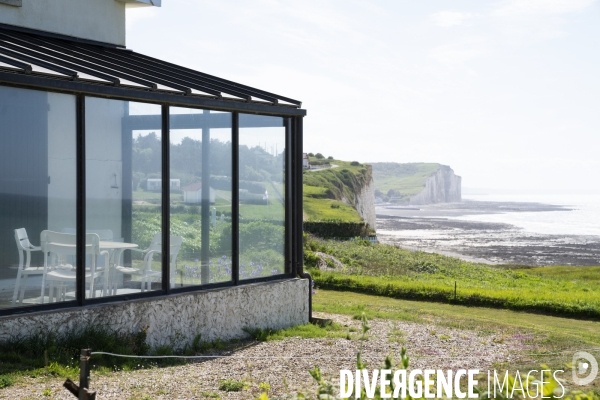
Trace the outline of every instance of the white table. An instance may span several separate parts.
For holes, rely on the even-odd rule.
[[[99,244],[100,250],[108,250],[110,255],[109,260],[109,270],[105,275],[105,279],[103,291],[103,296],[106,296],[106,292],[111,289],[114,284],[114,293],[110,294],[116,294],[116,287],[117,283],[113,281],[113,274],[115,279],[117,274],[114,274],[114,269],[115,265],[119,262],[122,254],[124,250],[138,248],[139,246],[133,243],[120,242],[104,241],[100,241]]]

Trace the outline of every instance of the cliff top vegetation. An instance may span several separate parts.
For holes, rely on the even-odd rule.
[[[312,166],[320,165],[324,168],[319,170],[304,171],[303,179],[304,195],[303,202],[305,219],[311,221],[324,221],[329,220],[351,222],[362,222],[361,217],[353,205],[356,194],[371,180],[372,174],[371,166],[354,161],[350,162],[346,161],[336,160],[331,157],[327,158],[319,153],[313,157],[310,152],[309,157]]]
[[[379,163],[372,163],[374,183],[376,192],[376,197],[382,197],[386,201],[393,198],[401,202],[407,201],[413,196],[421,192],[425,185],[427,178],[436,172],[442,165],[438,163],[402,163],[383,162]]]

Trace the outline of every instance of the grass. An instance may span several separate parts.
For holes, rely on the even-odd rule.
[[[523,370],[539,369],[540,364],[547,364],[553,369],[564,369],[570,376],[570,370],[565,368],[575,351],[585,350],[600,358],[600,321],[573,320],[573,319],[506,310],[405,300],[348,292],[319,290],[313,298],[313,307],[315,311],[347,315],[360,319],[363,314],[369,319],[378,318],[394,321],[405,321],[431,324],[459,329],[472,330],[484,333],[501,333],[505,336],[516,335],[531,335],[531,343],[534,349],[524,349],[521,354],[514,354],[510,365],[494,366],[498,369]],[[597,378],[590,388],[600,394],[600,382]],[[394,338],[404,338],[400,333]],[[413,354],[413,358],[419,357]]]
[[[312,271],[316,284],[323,288],[374,294],[390,297],[523,310],[583,318],[600,318],[600,267],[558,267],[536,268],[512,266],[500,267],[468,262],[456,258],[430,253],[410,251],[387,245],[364,242],[344,242],[326,241],[309,238],[306,245],[306,260],[313,260],[311,252],[319,251],[335,256],[346,266],[333,272]]]
[[[347,222],[361,222],[362,219],[356,210],[350,205],[337,200],[329,199],[324,199],[305,197],[303,204],[304,213],[309,216],[308,220],[339,220]]]
[[[253,329],[245,328],[244,331],[249,334],[250,337],[258,341],[270,341],[281,340],[292,337],[299,337],[304,339],[309,338],[347,338],[348,333],[347,329],[336,323],[327,324],[326,326],[322,327],[310,323],[279,330],[263,329],[257,328]]]
[[[363,220],[358,213],[350,204],[354,204],[355,195],[370,181],[372,175],[370,166],[337,160],[330,160],[331,163],[337,165],[337,168],[325,169],[317,171],[306,171],[303,175],[303,190],[304,194],[303,201],[304,214],[308,220],[316,221],[327,220],[339,220],[353,222],[359,222]]]

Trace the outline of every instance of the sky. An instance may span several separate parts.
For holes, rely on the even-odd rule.
[[[277,1],[273,0],[162,0],[162,7],[135,8],[127,11],[127,46],[131,49],[208,73],[302,101],[307,113],[304,123],[304,150],[348,161],[373,162],[436,162],[450,166],[463,180],[463,188],[485,188],[528,193],[600,193],[600,72],[600,0],[502,0],[498,1],[328,0]]]

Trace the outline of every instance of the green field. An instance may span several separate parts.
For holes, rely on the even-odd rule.
[[[336,242],[309,238],[306,245],[305,262],[309,267],[316,264],[315,251],[323,252],[334,256],[344,264],[344,268],[334,268],[329,271],[311,270],[318,285],[324,288],[375,294],[396,298],[414,299],[458,304],[473,305],[531,311],[582,318],[600,318],[600,267],[557,267],[535,268],[523,266],[494,266],[468,262],[455,258],[430,253],[410,251],[387,245],[364,242]]]

